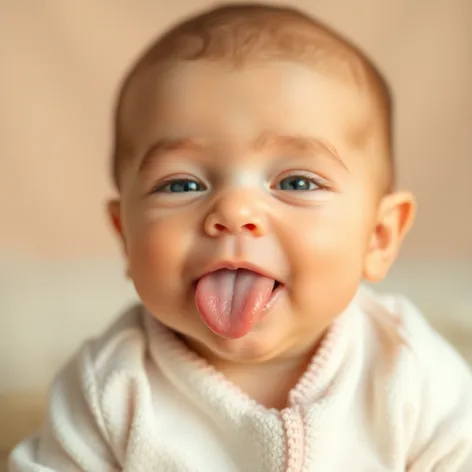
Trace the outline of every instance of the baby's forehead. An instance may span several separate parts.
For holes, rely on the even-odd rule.
[[[123,107],[122,125],[124,133],[132,133],[135,137],[145,134],[148,127],[161,134],[173,134],[173,130],[188,129],[203,129],[206,122],[216,124],[219,116],[222,126],[227,116],[231,116],[231,123],[237,121],[258,122],[263,127],[275,121],[283,124],[290,133],[297,134],[297,126],[301,126],[300,134],[323,129],[323,122],[334,123],[351,135],[348,140],[359,141],[369,117],[369,105],[364,94],[356,84],[307,65],[299,61],[264,61],[260,63],[246,62],[244,66],[234,69],[221,62],[203,59],[196,61],[182,61],[163,71],[158,67],[151,67],[136,78],[129,91],[127,106]],[[282,113],[286,119],[279,119]]]
[[[146,93],[155,93],[161,80],[171,76],[182,63],[193,63],[203,61],[224,64],[236,70],[257,63],[288,61],[305,65],[330,78],[346,85],[355,93],[364,97],[364,104],[369,110],[370,122],[361,127],[353,127],[353,137],[362,145],[364,139],[372,133],[368,130],[375,127],[377,134],[383,133],[387,143],[389,97],[382,87],[380,75],[363,54],[346,40],[323,25],[298,13],[263,8],[258,12],[252,9],[249,15],[212,13],[213,17],[196,17],[173,28],[148,49],[125,80],[118,102],[116,128],[118,148],[120,139],[125,142],[127,120],[120,114],[127,115],[127,103],[148,100]],[[151,70],[154,82],[150,87],[144,87],[143,76],[149,75]],[[134,103],[130,108],[136,108]]]
[[[183,63],[206,61],[222,64],[234,69],[243,69],[249,65],[281,61],[289,61],[307,66],[326,76],[351,87],[352,92],[364,96],[372,104],[375,100],[369,68],[362,54],[340,36],[315,21],[295,12],[261,9],[257,14],[242,16],[237,14],[218,17],[212,21],[202,21],[198,18],[179,25],[163,36],[147,51],[129,76],[123,87],[119,112],[126,112],[126,102],[139,100],[146,101],[146,93],[156,93],[156,87],[163,81],[174,74],[176,68]],[[142,75],[150,75],[150,70],[154,81],[151,87],[145,85],[146,81]],[[134,96],[128,101],[130,95]]]

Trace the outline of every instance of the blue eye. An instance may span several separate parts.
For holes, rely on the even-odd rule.
[[[303,176],[299,176],[295,175],[282,179],[277,185],[277,189],[288,191],[310,191],[315,190],[320,188],[320,185],[315,182],[314,180]]]
[[[164,184],[156,189],[155,192],[164,193],[178,193],[199,192],[204,191],[205,187],[200,183],[194,180],[188,179],[174,179],[176,180],[169,181]]]

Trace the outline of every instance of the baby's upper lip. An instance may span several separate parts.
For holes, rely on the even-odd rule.
[[[274,280],[280,283],[283,282],[274,275],[274,274],[267,270],[254,263],[247,261],[233,261],[225,260],[223,261],[219,261],[208,264],[204,269],[198,276],[196,280],[197,281],[204,276],[221,269],[227,269],[232,270],[243,269],[251,271],[260,275]]]

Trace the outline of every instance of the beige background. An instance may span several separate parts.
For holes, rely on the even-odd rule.
[[[159,31],[181,16],[212,3],[199,0],[0,0],[0,425],[17,425],[0,429],[0,452],[32,427],[41,411],[37,408],[45,388],[60,365],[83,339],[105,326],[136,295],[124,279],[117,246],[105,218],[105,200],[112,192],[108,179],[108,163],[112,101],[120,79],[132,59]],[[326,21],[362,46],[378,63],[391,80],[397,99],[397,150],[401,186],[413,189],[421,205],[418,220],[387,287],[408,293],[431,320],[472,361],[472,0],[301,0],[292,2]],[[25,411],[26,423],[18,420]]]

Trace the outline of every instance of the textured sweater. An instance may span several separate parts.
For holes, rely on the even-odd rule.
[[[248,472],[310,471],[323,472],[472,472],[472,376],[468,366],[449,345],[432,330],[413,306],[402,297],[376,295],[362,288],[346,311],[335,321],[306,371],[289,395],[286,409],[266,409],[247,396],[184,345],[181,341],[140,306],[134,307],[117,320],[102,336],[87,342],[57,376],[51,389],[47,419],[43,429],[17,446],[10,455],[10,472],[87,471],[165,472],[170,471],[215,472],[237,471]]]

